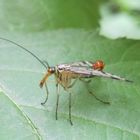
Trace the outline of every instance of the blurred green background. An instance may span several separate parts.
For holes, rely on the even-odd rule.
[[[49,100],[45,106],[39,105],[45,98],[45,90],[39,89],[39,82],[46,71],[33,57],[14,45],[2,40],[0,42],[0,130],[0,139],[3,140],[63,140],[136,140],[140,140],[140,71],[140,40],[140,0],[114,0],[110,1],[96,0],[46,0],[0,0],[0,36],[14,41],[22,45],[40,57],[41,60],[47,60],[50,65],[54,66],[58,64],[73,62],[81,60],[88,60],[95,61],[99,59],[103,60],[106,64],[105,71],[121,76],[134,81],[133,84],[107,79],[99,78],[94,78],[89,88],[100,98],[111,102],[111,105],[105,105],[99,102],[93,97],[89,95],[81,82],[79,82],[72,88],[72,118],[74,125],[70,126],[68,119],[68,94],[61,88],[60,90],[61,94],[59,106],[58,121],[55,120],[56,91],[54,77],[52,76],[48,81],[49,93]]]

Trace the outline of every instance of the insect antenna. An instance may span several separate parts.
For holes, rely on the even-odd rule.
[[[50,67],[47,61],[43,60],[45,61],[42,61],[43,63],[47,65],[48,68],[50,68]]]
[[[11,43],[17,46],[30,54],[35,58],[47,69],[49,68],[49,65],[47,61],[44,61],[44,62],[38,57],[33,53],[27,49],[15,42],[5,38],[0,37],[0,39]],[[47,65],[46,66],[46,64],[47,64]]]
[[[47,61],[42,61],[40,58],[30,51],[17,43],[8,39],[0,37],[0,39],[11,43],[22,49],[27,52],[35,58],[37,59],[35,60],[38,60],[48,71],[48,67],[49,69],[50,67]],[[48,88],[46,82],[45,83],[45,87],[47,96],[45,100],[42,104],[45,104],[47,102],[49,91],[48,93]]]

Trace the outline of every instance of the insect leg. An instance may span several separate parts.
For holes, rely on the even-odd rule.
[[[71,125],[73,125],[71,118],[71,91],[69,94],[69,120]]]
[[[88,82],[83,79],[82,80],[80,79],[85,85],[88,91],[91,95],[95,97],[95,99],[105,104],[110,104],[110,102],[104,101],[96,96],[96,95],[92,93],[94,92],[91,92],[88,86],[89,82]]]
[[[91,95],[95,97],[95,99],[105,104],[110,104],[110,102],[106,101],[103,100],[99,98],[94,94],[90,91],[88,91]]]
[[[71,92],[69,92],[69,120],[71,125],[73,125],[71,117]],[[78,78],[75,80],[74,80],[72,84],[68,86],[68,88],[72,88],[75,84],[77,82]]]
[[[71,117],[71,92],[69,92],[69,120],[71,125],[73,125]],[[78,79],[77,77],[77,79],[73,81],[74,82],[67,87],[67,91],[68,93],[68,89],[73,87],[77,81]]]
[[[89,83],[91,82],[91,78],[90,80],[86,80],[82,78],[79,78],[82,82]]]
[[[47,102],[49,93],[48,88],[46,82],[45,83],[46,95],[47,95],[45,101],[40,104],[43,105]]]
[[[72,84],[67,87],[68,88],[72,88],[76,83],[78,79],[77,77],[76,81],[75,79]]]
[[[55,114],[56,120],[59,118],[57,117],[58,115],[57,116],[58,112],[59,98],[59,86],[57,82],[56,87],[57,92],[56,90],[57,93],[57,97],[56,106],[56,110]]]

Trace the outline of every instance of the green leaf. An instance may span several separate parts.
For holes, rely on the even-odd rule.
[[[101,0],[98,1],[94,0],[88,0],[86,3],[85,0],[72,0],[68,1],[64,0],[34,0],[31,1],[27,0],[22,1],[16,0],[3,0],[5,1],[0,1],[2,6],[1,5],[0,12],[0,29],[2,30],[6,30],[15,31],[13,30],[20,31],[24,31],[22,32],[29,31],[41,31],[53,29],[68,28],[85,28],[89,29],[94,28],[98,26],[99,12],[99,4],[103,1]]]
[[[74,125],[70,126],[68,119],[68,95],[61,87],[60,96],[58,119],[56,122],[55,117],[56,93],[55,81],[53,75],[48,81],[49,93],[49,100],[45,106],[41,106],[40,104],[46,97],[45,91],[39,88],[39,82],[46,71],[34,58],[20,49],[9,43],[4,41],[0,41],[0,85],[1,89],[0,96],[0,139],[4,140],[15,139],[13,140],[26,139],[30,140],[35,139],[44,139],[42,140],[51,139],[58,139],[69,140],[73,139],[88,140],[92,139],[99,140],[140,140],[140,118],[139,120],[140,112],[140,75],[139,71],[140,67],[140,57],[139,55],[140,49],[139,45],[140,41],[137,41],[125,39],[111,40],[98,36],[98,34],[93,31],[89,31],[76,29],[69,29],[65,30],[60,30],[41,33],[32,33],[26,34],[12,33],[4,34],[2,35],[24,46],[41,58],[41,60],[47,60],[51,66],[63,63],[75,62],[81,60],[90,60],[94,61],[101,58],[106,63],[105,71],[121,76],[134,81],[134,84],[109,79],[99,78],[93,78],[93,81],[90,86],[91,90],[93,90],[95,95],[103,100],[110,101],[112,105],[105,105],[95,99],[95,98],[88,94],[83,84],[79,82],[72,88],[72,118]]]
[[[42,137],[40,135],[39,133],[32,122],[28,117],[20,108],[16,102],[14,102],[14,100],[7,96],[9,95],[1,91],[0,94],[0,98],[1,102],[0,103],[1,107],[0,112],[1,115],[0,116],[1,125],[0,130],[1,130],[0,134],[1,134],[0,138],[4,140],[8,139],[12,139],[11,138],[16,140],[21,139],[25,139],[36,140]]]
[[[140,104],[140,84],[140,76],[139,72],[140,66],[140,59],[139,54],[140,50],[139,46],[140,42],[126,39],[110,40],[104,38],[98,35],[98,33],[90,29],[98,27],[99,11],[98,13],[99,7],[102,1],[89,0],[85,2],[84,0],[73,0],[69,1],[61,0],[50,1],[40,0],[41,1],[35,0],[30,1],[28,0],[21,1],[15,0],[6,0],[1,1],[0,16],[0,36],[8,38],[24,46],[42,59],[40,60],[47,60],[52,67],[58,64],[74,62],[81,60],[90,60],[94,61],[101,58],[106,63],[105,71],[107,71],[134,81],[133,84],[108,79],[98,78],[94,78],[89,88],[101,99],[106,101],[110,101],[112,105],[105,105],[99,102],[93,97],[89,95],[82,82],[77,82],[72,89],[72,116],[73,126],[70,125],[68,118],[68,95],[62,87],[60,91],[61,94],[57,122],[55,118],[56,93],[55,80],[53,76],[48,79],[49,95],[49,100],[45,106],[41,106],[40,103],[45,100],[46,94],[44,88],[43,90],[39,88],[39,83],[46,71],[39,62],[30,55],[14,45],[8,42],[0,40],[0,127],[0,139],[5,140],[13,139],[14,140],[34,140],[38,139],[43,140],[50,139],[65,140],[78,139],[89,140],[93,139],[98,140],[136,140],[140,139],[140,122],[139,120],[140,112],[139,108]]]

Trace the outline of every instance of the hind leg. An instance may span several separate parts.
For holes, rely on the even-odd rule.
[[[90,92],[89,86],[89,82],[90,84],[91,80],[86,81],[85,79],[80,79],[84,84],[89,94],[92,94],[90,95],[94,96],[95,99],[105,104],[110,104],[110,102],[106,101],[103,100],[99,98],[91,91]]]

